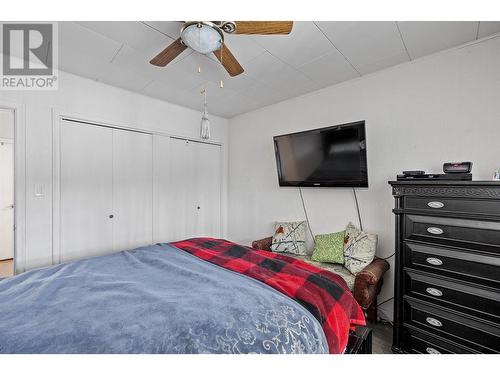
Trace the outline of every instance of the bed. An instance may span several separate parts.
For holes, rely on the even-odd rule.
[[[348,344],[355,342],[356,347],[368,347],[359,341],[369,335],[356,333],[356,327],[364,325],[364,316],[342,279],[287,256],[256,250],[227,241],[209,238],[197,238],[179,242],[159,244],[34,270],[0,281],[0,353],[274,353],[301,353],[318,354],[352,352]]]

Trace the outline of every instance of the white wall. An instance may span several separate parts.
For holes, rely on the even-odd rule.
[[[491,179],[494,170],[500,167],[499,151],[500,133],[500,36],[488,40],[448,51],[398,66],[245,114],[231,119],[229,129],[230,156],[229,167],[229,239],[248,244],[254,239],[271,235],[273,222],[277,220],[295,220],[304,218],[297,189],[278,187],[272,137],[275,135],[366,119],[369,184],[369,189],[360,189],[358,194],[363,222],[366,229],[379,235],[378,257],[386,257],[394,252],[394,220],[392,212],[393,200],[387,181],[395,179],[396,174],[402,170],[421,169],[431,172],[440,172],[444,161],[474,161],[473,173],[474,179]],[[345,189],[312,188],[303,190],[313,232],[324,233],[342,230],[349,220],[358,223],[351,191]],[[391,270],[385,278],[385,286],[379,301],[391,297],[393,289],[393,274]],[[379,309],[387,317],[392,318],[392,303],[387,303]]]
[[[199,138],[199,128],[201,113],[193,110],[137,94],[60,71],[59,78],[59,89],[55,91],[0,91],[0,106],[25,105],[26,139],[26,259],[22,259],[23,254],[16,254],[18,271],[25,260],[27,269],[50,264],[52,259],[52,122],[51,111],[54,107],[62,114],[76,114],[85,119],[152,131],[159,131],[186,137]],[[212,131],[212,140],[223,144],[224,151],[227,140],[227,120],[211,115]],[[43,185],[45,195],[37,198],[34,193],[35,183]],[[227,165],[227,153],[224,159]]]

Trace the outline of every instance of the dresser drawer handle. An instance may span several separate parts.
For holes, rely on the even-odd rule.
[[[436,349],[431,347],[427,347],[426,350],[427,353],[430,354],[441,354],[441,352]]]
[[[427,323],[433,326],[438,327],[442,327],[443,325],[440,321],[436,319],[431,317],[427,317],[426,320]]]
[[[428,257],[427,259],[426,257],[426,262],[432,265],[439,266],[443,264],[443,261],[441,259],[433,257]]]
[[[426,288],[426,292],[431,295],[434,296],[441,297],[443,294],[444,293],[440,290],[435,288],[429,287],[430,288]]]
[[[432,202],[428,202],[427,204],[430,208],[439,209],[444,207],[444,203],[437,201],[430,201]]]
[[[444,233],[444,232],[441,228],[435,227],[428,227],[427,230],[428,233],[436,235],[440,235]]]

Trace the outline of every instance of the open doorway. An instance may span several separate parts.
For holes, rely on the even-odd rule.
[[[14,275],[14,178],[14,111],[0,108],[0,279]]]

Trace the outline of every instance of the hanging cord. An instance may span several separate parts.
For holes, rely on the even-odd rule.
[[[361,230],[363,230],[363,227],[360,212],[358,201],[355,188],[352,188],[353,193],[355,201],[357,214],[360,227]],[[378,258],[380,259],[387,260],[391,258],[396,254],[394,253],[393,252],[390,256],[383,258]]]
[[[309,220],[308,216],[307,211],[304,200],[301,187],[299,187],[299,191],[303,209],[305,214],[306,220],[310,234],[311,234],[314,244],[316,243],[315,241],[315,237],[312,231]]]
[[[395,255],[395,252],[393,253],[389,256],[384,258],[378,258],[380,259],[387,260],[391,258]]]
[[[395,298],[394,297],[390,297],[382,302],[377,304],[377,308],[381,306],[382,305],[386,304],[386,303],[391,301]],[[379,317],[379,321],[382,323],[389,323],[387,324],[393,325],[393,323],[392,321],[380,318]]]
[[[363,227],[360,212],[358,201],[356,193],[355,188],[352,188],[353,193],[355,201],[358,218],[359,223],[361,232],[363,229]]]
[[[377,307],[382,305],[394,299],[394,297],[392,297],[382,302],[377,304]]]

